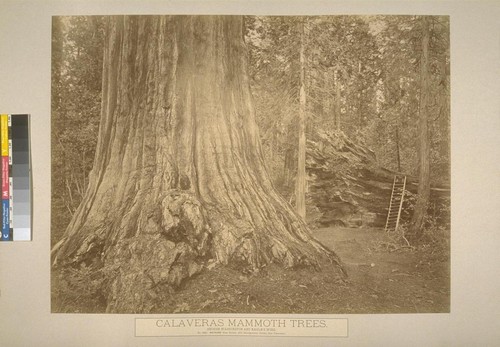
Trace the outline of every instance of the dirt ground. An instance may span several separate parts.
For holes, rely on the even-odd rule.
[[[449,312],[450,304],[450,268],[449,253],[436,252],[432,247],[423,247],[415,249],[407,248],[399,248],[392,243],[383,230],[338,228],[317,230],[315,236],[325,244],[333,248],[339,255],[346,265],[350,280],[349,287],[352,291],[345,299],[351,302],[344,307],[346,313],[369,313],[373,312],[396,313]]]
[[[309,268],[285,270],[277,266],[269,266],[256,273],[244,273],[240,270],[221,266],[208,269],[189,281],[176,291],[166,291],[157,297],[154,313],[315,313],[319,314],[364,313],[429,313],[450,312],[450,281],[449,252],[437,252],[435,246],[412,248],[396,246],[382,230],[368,229],[327,228],[314,231],[315,237],[338,253],[349,275],[345,281],[331,264],[324,265],[319,272]],[[80,295],[76,300],[64,294],[53,298],[53,312],[91,312],[96,313],[105,311],[105,300],[86,300]]]
[[[256,274],[243,274],[239,271],[225,268],[215,268],[204,273],[186,284],[182,289],[158,306],[158,312],[263,313],[398,313],[449,312],[450,304],[450,273],[448,254],[436,253],[430,248],[400,248],[391,243],[382,230],[366,229],[328,228],[315,230],[315,236],[326,245],[334,249],[344,262],[349,276],[347,281],[343,281],[333,268],[324,267],[319,273],[309,269],[287,270],[272,266]]]

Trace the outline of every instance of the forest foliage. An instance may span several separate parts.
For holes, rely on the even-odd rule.
[[[420,95],[420,66],[422,23],[420,16],[316,16],[312,17],[246,16],[244,33],[248,56],[248,71],[266,165],[275,186],[287,199],[292,202],[297,168],[300,65],[300,22],[304,24],[306,107],[306,138],[318,130],[340,132],[373,151],[379,165],[393,171],[415,176],[418,172],[418,107]],[[52,43],[52,190],[53,218],[52,243],[57,242],[82,198],[86,188],[88,174],[92,168],[100,117],[102,63],[105,31],[103,17],[93,16],[81,17],[54,17]],[[432,16],[430,21],[429,68],[429,138],[431,142],[431,185],[449,185],[450,173],[450,94],[449,17]]]

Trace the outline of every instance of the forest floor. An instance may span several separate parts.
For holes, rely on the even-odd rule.
[[[271,267],[257,274],[245,275],[238,271],[225,268],[215,268],[186,283],[185,287],[174,295],[172,301],[158,308],[158,312],[251,313],[413,313],[450,312],[450,270],[449,253],[437,252],[431,247],[408,248],[395,245],[381,229],[324,228],[313,232],[316,238],[336,251],[344,263],[348,274],[348,281],[342,281],[334,268],[324,268],[319,272],[308,269],[286,270],[276,267]]]
[[[362,313],[442,313],[450,311],[450,264],[448,251],[437,251],[436,247],[427,246],[413,247],[402,247],[394,244],[381,229],[324,228],[313,231],[316,238],[334,250],[342,259],[348,274],[347,280],[342,279],[333,265],[323,266],[320,272],[306,268],[285,270],[277,266],[269,266],[257,273],[245,274],[239,270],[221,266],[205,271],[188,281],[176,291],[162,297],[158,302],[153,313],[298,313],[335,314]],[[96,313],[105,311],[104,301],[91,303],[85,299],[73,300],[63,295],[54,297],[52,312],[89,312]]]

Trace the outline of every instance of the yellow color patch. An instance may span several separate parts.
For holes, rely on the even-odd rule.
[[[4,156],[8,156],[9,154],[8,130],[8,115],[6,114],[1,114],[0,116],[1,146],[1,155]]]

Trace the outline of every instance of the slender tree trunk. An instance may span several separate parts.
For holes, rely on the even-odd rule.
[[[299,103],[299,128],[298,159],[298,164],[296,184],[296,211],[305,221],[306,213],[305,199],[306,187],[306,136],[305,131],[306,123],[306,105],[305,74],[306,67],[305,52],[305,33],[304,22],[302,19],[299,25],[300,25],[300,37],[301,41],[300,50],[300,80]]]
[[[429,35],[429,20],[425,15],[422,19],[422,42],[421,67],[420,75],[421,81],[419,108],[419,176],[418,195],[413,216],[410,224],[409,236],[415,240],[420,239],[423,234],[426,213],[430,195],[430,148],[428,124],[428,102],[429,86],[428,57]]]
[[[400,151],[400,145],[399,130],[399,126],[396,126],[396,150],[397,168],[398,172],[401,172],[401,168]]]
[[[289,187],[289,149],[285,149],[285,154],[283,166],[283,177],[284,185],[285,187]]]
[[[340,99],[341,97],[339,71],[335,70],[334,74],[335,92],[335,130],[340,130],[341,114],[340,115],[341,109],[341,104]]]
[[[358,93],[358,104],[357,109],[358,117],[358,125],[359,129],[362,129],[363,123],[362,104],[362,92],[361,89]]]
[[[322,120],[326,127],[330,126],[331,120],[331,102],[330,91],[331,85],[330,70],[326,69],[323,74],[325,97],[324,95],[323,111]]]
[[[289,188],[292,184],[296,167],[296,162],[297,164],[296,158],[297,148],[298,147],[294,146],[286,149],[285,156],[284,168],[285,178],[285,186]],[[291,195],[294,196],[293,192]]]
[[[54,16],[52,20],[52,69],[51,73],[52,83],[52,104],[51,106],[54,111],[59,111],[61,104],[61,89],[63,69],[63,43],[64,39],[63,28],[63,24],[60,17]]]
[[[54,266],[76,266],[83,263],[107,273],[106,287],[108,312],[148,312],[154,305],[155,298],[202,270],[207,262],[229,263],[255,270],[266,264],[277,263],[289,268],[300,264],[318,266],[325,259],[341,266],[336,255],[313,238],[302,220],[276,192],[265,169],[247,74],[246,51],[242,36],[242,17],[230,16],[117,16],[108,18],[104,60],[101,121],[94,164],[85,195],[62,239],[53,249]]]
[[[358,119],[359,129],[362,129],[363,123],[363,116],[362,109],[363,95],[364,93],[362,85],[360,88],[359,86],[358,97],[358,105],[357,109],[358,113]],[[360,60],[358,63],[358,75],[359,81],[363,81],[363,76],[361,75],[362,65]]]

